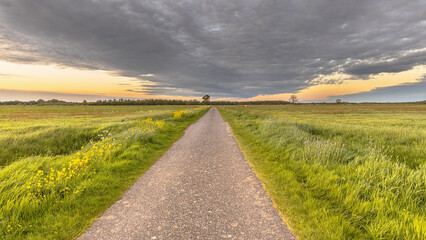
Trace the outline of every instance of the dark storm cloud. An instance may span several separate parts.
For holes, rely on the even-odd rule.
[[[343,72],[362,77],[383,72],[397,72],[409,69],[416,65],[425,63],[426,31],[425,11],[426,2],[421,0],[405,1],[401,0],[375,1],[324,0],[314,1],[278,0],[220,0],[216,1],[174,0],[145,1],[141,0],[0,0],[0,58],[6,61],[48,63],[52,62],[80,68],[114,70],[120,75],[140,78],[143,89],[155,94],[191,95],[207,93],[217,97],[250,97],[260,94],[271,94],[297,91],[317,82],[312,82],[318,75],[336,72]],[[145,86],[144,80],[153,81],[156,85]],[[142,76],[147,74],[155,74],[150,77]]]
[[[386,60],[373,61],[372,63],[365,63],[355,64],[346,68],[346,72],[350,74],[360,76],[364,75],[377,74],[386,72],[387,73],[395,73],[408,70],[412,68],[417,65],[421,65],[426,63],[426,51],[424,50],[413,53],[409,53],[400,57],[396,57],[392,59]]]

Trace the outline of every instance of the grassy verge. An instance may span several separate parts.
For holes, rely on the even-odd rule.
[[[83,146],[93,140],[97,141],[102,131],[107,130],[113,134],[118,133],[130,127],[136,119],[147,117],[165,117],[169,115],[169,111],[178,111],[186,108],[182,106],[122,106],[118,107],[104,106],[67,106],[41,107],[35,106],[31,107],[15,106],[0,106],[0,147],[0,166],[5,166],[22,158],[33,156],[53,156],[70,154],[78,150]]]
[[[371,108],[366,112],[361,105],[356,109],[348,109],[338,106],[326,107],[325,111],[321,111],[321,106],[289,106],[285,108],[257,107],[244,108],[240,107],[226,107],[219,108],[222,115],[230,124],[239,144],[279,210],[294,233],[302,239],[426,239],[426,153],[424,147],[426,143],[424,108],[411,112],[405,108],[398,112],[384,109],[382,113]]]
[[[90,226],[95,217],[99,215],[120,198],[123,192],[142,174],[177,140],[181,137],[187,126],[197,121],[208,109],[201,109],[176,111],[171,115],[167,113],[155,115],[154,120],[145,116],[140,119],[135,117],[121,125],[111,125],[106,129],[102,130],[96,140],[83,145],[80,150],[74,151],[67,155],[45,156],[36,156],[18,159],[0,171],[0,239],[74,239]]]

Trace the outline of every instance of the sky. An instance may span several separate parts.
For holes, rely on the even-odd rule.
[[[331,102],[337,99],[352,102],[397,102],[426,100],[426,1],[421,0],[240,0],[63,0],[0,0],[0,101],[10,100],[57,99],[72,101],[124,98],[200,99],[207,93],[215,100],[288,100],[290,95],[296,94],[301,102]]]

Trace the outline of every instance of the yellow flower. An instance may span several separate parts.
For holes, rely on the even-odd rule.
[[[181,118],[186,112],[183,110],[178,111],[174,112],[174,114],[173,118]]]

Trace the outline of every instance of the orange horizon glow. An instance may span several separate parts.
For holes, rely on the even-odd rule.
[[[286,93],[270,95],[261,95],[248,99],[251,100],[288,100],[291,95],[297,95],[300,101],[319,100],[327,100],[329,97],[334,96],[345,95],[371,91],[377,88],[395,86],[403,84],[420,82],[423,77],[426,76],[426,65],[421,65],[409,70],[398,73],[383,73],[372,76],[367,80],[355,79],[350,79],[352,76],[336,73],[326,76],[318,77],[324,80],[337,80],[344,79],[340,81],[342,83],[313,85],[294,93]]]
[[[22,91],[30,93],[33,92],[40,92],[64,94],[90,95],[99,96],[99,99],[112,97],[121,98],[150,98],[173,99],[188,100],[201,98],[194,96],[152,95],[148,92],[148,87],[156,84],[148,80],[154,75],[147,74],[145,79],[141,79],[119,76],[115,72],[102,70],[87,70],[64,67],[57,65],[41,65],[19,64],[8,62],[0,61],[0,89]],[[410,70],[398,73],[384,73],[371,76],[368,80],[355,79],[351,79],[352,76],[339,73],[319,77],[312,81],[320,84],[313,85],[294,93],[284,93],[269,95],[259,95],[248,99],[228,98],[215,98],[212,95],[212,100],[246,100],[250,101],[261,100],[288,100],[291,95],[296,94],[301,101],[318,100],[326,100],[331,96],[345,95],[371,91],[377,88],[394,86],[409,83],[415,83],[421,81],[422,77],[426,76],[426,65],[420,65]],[[320,83],[328,80],[340,80],[341,83],[329,84],[322,84]],[[127,90],[136,88],[145,92],[132,92]]]
[[[78,69],[53,65],[41,65],[19,64],[0,61],[0,89],[7,90],[14,90],[28,92],[41,92],[63,94],[92,95],[99,96],[100,99],[112,97],[121,98],[154,98],[187,100],[194,99],[194,97],[159,95],[151,95],[147,92],[136,92],[126,91],[129,89],[136,88],[146,90],[149,86],[155,84],[146,79],[141,79],[119,76],[115,72],[102,70],[90,70]],[[152,77],[154,74],[146,74],[142,77]],[[143,87],[142,81],[145,82]]]

